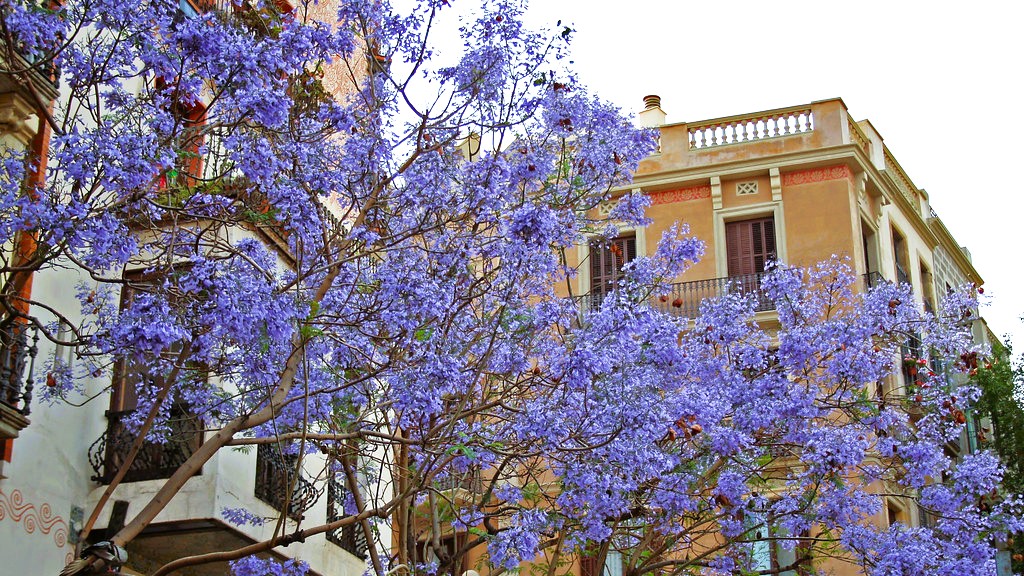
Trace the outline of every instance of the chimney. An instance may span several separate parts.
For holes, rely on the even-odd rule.
[[[657,95],[648,95],[644,97],[645,108],[638,116],[639,124],[643,127],[657,127],[666,124],[666,114],[661,107],[661,98]]]

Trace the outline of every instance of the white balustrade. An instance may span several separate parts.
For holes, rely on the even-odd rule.
[[[813,114],[809,108],[789,108],[764,112],[753,116],[738,116],[719,119],[693,124],[688,127],[689,149],[701,149],[717,146],[762,140],[811,132],[814,128]]]

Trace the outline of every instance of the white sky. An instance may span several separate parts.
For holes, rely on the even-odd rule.
[[[992,304],[981,312],[997,336],[1010,333],[1019,353],[1024,351],[1024,294],[1020,289],[1024,266],[1017,258],[1019,237],[1024,231],[1024,178],[1017,174],[1024,165],[1024,108],[1021,97],[1024,50],[1024,3],[978,0],[968,3],[859,0],[855,2],[712,0],[691,1],[533,0],[529,15],[535,23],[552,26],[560,19],[574,25],[573,60],[583,82],[599,95],[633,113],[641,111],[644,94],[659,94],[669,122],[692,121],[842,97],[854,119],[869,119],[915,184],[928,192],[932,205],[956,239],[970,250]]]

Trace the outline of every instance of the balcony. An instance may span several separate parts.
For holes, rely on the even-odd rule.
[[[32,374],[34,367],[34,362],[38,349],[38,332],[34,329],[30,340],[28,325],[8,320],[0,329],[0,438],[13,438],[29,424],[28,416],[30,412],[32,394],[34,383]]]
[[[276,443],[267,446],[220,450],[203,465],[201,472],[188,479],[153,523],[128,545],[132,573],[151,573],[164,564],[185,555],[212,553],[235,549],[272,538],[278,528],[279,509],[287,509],[285,531],[295,530],[293,518],[301,517],[305,527],[324,524],[329,516],[325,498],[318,498],[327,488],[322,476],[313,485],[315,475],[326,468],[326,461],[320,453],[307,454],[302,458],[303,474],[296,478],[297,460],[295,455],[283,454]],[[127,514],[115,514],[111,505],[104,506],[92,533],[95,540],[109,539],[131,518],[159,493],[166,481],[158,478],[142,481],[142,477],[166,476],[171,459],[151,459],[144,450],[138,458],[149,463],[141,468],[157,471],[143,476],[134,474],[114,489],[111,500],[127,503]],[[360,532],[341,530],[336,535],[343,544],[333,544],[318,535],[270,553],[276,558],[299,557],[310,564],[310,574],[361,574],[365,569],[365,562],[348,549],[360,550]],[[219,576],[231,572],[226,561],[188,568],[188,573],[197,576]],[[233,524],[225,511],[243,508],[266,520],[261,524]],[[92,509],[108,487],[96,484],[84,502],[86,510]],[[214,424],[196,418],[193,422],[209,427]],[[189,452],[198,445],[186,445],[182,449]],[[103,459],[104,450],[92,450]],[[164,446],[164,455],[175,450]],[[338,494],[339,505],[345,496]]]
[[[284,454],[277,445],[261,444],[257,450],[255,496],[279,511],[285,511],[290,519],[298,521],[302,519],[304,513],[311,509],[323,492],[298,473],[298,456],[294,454]]]
[[[751,294],[755,300],[754,312],[763,312],[775,310],[775,304],[760,288],[762,279],[766,273],[751,274],[692,281],[672,284],[670,292],[664,296],[652,298],[651,305],[663,312],[676,316],[694,318],[700,315],[700,304],[707,299],[720,297],[727,294]],[[605,296],[597,293],[573,297],[582,310],[592,310],[600,307]],[[886,281],[879,272],[870,272],[860,276],[859,288],[864,291],[877,286]],[[455,479],[446,479],[447,483]]]
[[[0,93],[24,90],[26,80],[30,80],[32,85],[44,101],[48,102],[57,99],[60,73],[52,59],[46,59],[33,55],[25,53],[16,47],[14,52],[7,50],[5,46],[0,52],[0,67],[6,72],[0,75]]]
[[[909,274],[903,266],[898,262],[895,265],[896,270],[897,282],[900,284],[911,284],[911,282]]]
[[[367,551],[367,544],[364,531],[360,523],[353,523],[326,533],[326,540],[359,558],[365,559]],[[327,522],[333,522],[345,517],[344,506],[348,491],[344,485],[336,479],[332,478],[328,481],[328,511]]]
[[[641,164],[636,175],[641,181],[646,175],[692,169],[703,169],[727,162],[756,159],[815,150],[842,148],[846,152],[851,152],[873,157],[878,155],[872,150],[872,139],[848,114],[844,103],[839,98],[780,108],[696,121],[660,125],[661,145],[660,153],[647,158]]]
[[[450,491],[454,490],[467,492],[471,494],[482,494],[484,491],[484,484],[480,468],[471,468],[463,473],[459,473],[453,472],[434,482],[434,487],[440,491]]]
[[[775,310],[775,304],[760,288],[762,279],[766,273],[750,274],[691,281],[672,284],[670,291],[667,295],[652,298],[651,305],[661,311],[678,317],[695,318],[700,314],[700,305],[704,300],[723,296],[727,294],[750,294],[754,299],[754,312],[761,312]],[[589,294],[574,298],[582,310],[598,309],[601,305],[604,295],[596,294]]]
[[[868,272],[868,273],[861,275],[862,282],[861,283],[861,289],[866,292],[868,290],[876,287],[880,285],[885,281],[883,276],[878,272]]]
[[[855,121],[841,99],[834,98],[779,108],[707,119],[658,125],[660,136],[658,152],[640,163],[634,184],[643,186],[648,176],[657,187],[665,183],[665,178],[676,179],[689,176],[706,182],[708,171],[724,164],[752,161],[761,167],[766,159],[780,162],[782,186],[801,183],[801,179],[813,177],[810,172],[826,170],[825,167],[786,173],[804,160],[793,161],[792,155],[826,150],[837,164],[845,164],[856,172],[867,167],[871,182],[865,190],[870,195],[883,194],[890,200],[898,202],[924,220],[934,217],[929,205],[927,193],[916,186],[885,145],[883,140],[867,120]]]
[[[172,410],[168,425],[170,430],[162,443],[145,441],[123,477],[123,482],[136,482],[169,478],[194,452],[202,442],[202,426],[198,419],[184,407],[176,406]],[[135,411],[107,412],[108,423],[107,430],[89,447],[88,456],[94,472],[93,480],[108,485],[126,460],[137,435],[125,425],[126,418]]]

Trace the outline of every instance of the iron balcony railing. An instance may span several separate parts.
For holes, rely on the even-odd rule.
[[[366,559],[367,543],[364,531],[360,523],[352,523],[327,532],[326,540],[338,546],[359,558]],[[345,518],[344,505],[349,492],[344,485],[335,478],[330,478],[328,482],[328,512],[327,521],[332,522]]]
[[[715,298],[728,294],[751,294],[755,300],[755,311],[759,312],[775,310],[775,304],[761,288],[762,281],[767,272],[699,280],[672,284],[670,291],[667,295],[652,298],[651,303],[657,309],[676,316],[694,318],[698,316],[701,303],[706,299]],[[573,297],[582,310],[593,310],[599,308],[607,294],[591,294]],[[858,287],[863,291],[880,285],[885,280],[879,272],[871,272],[861,275]],[[799,269],[792,269],[795,273],[799,273]]]
[[[905,270],[901,264],[897,263],[895,264],[897,280],[899,284],[911,284],[909,273]]]
[[[862,275],[862,290],[867,291],[868,289],[876,287],[880,285],[885,281],[882,275],[878,272],[869,272]]]
[[[480,468],[472,468],[462,473],[452,472],[439,479],[434,481],[434,487],[439,491],[462,490],[475,494],[481,494],[484,490],[484,484]]]
[[[31,340],[28,335],[29,327],[25,324],[9,321],[0,328],[0,402],[24,416],[29,416],[34,383],[33,376],[35,358],[38,350],[39,333],[33,326]]]
[[[323,493],[297,471],[298,456],[293,454],[283,454],[278,445],[260,444],[257,451],[255,496],[279,511],[285,512],[289,518],[297,521],[302,519],[305,512],[311,508]]]
[[[122,481],[131,482],[169,478],[195,451],[202,442],[202,427],[198,418],[183,407],[175,406],[167,425],[170,431],[160,442],[144,440]],[[88,448],[88,457],[94,472],[93,481],[109,484],[125,462],[137,435],[126,424],[126,420],[133,411],[107,412],[108,424],[107,430]]]
[[[761,288],[761,282],[766,273],[749,274],[692,281],[673,284],[668,294],[652,298],[651,305],[664,312],[677,316],[693,318],[699,315],[700,304],[707,299],[735,293],[750,294],[755,298],[755,312],[774,310],[774,303]],[[582,310],[593,310],[601,307],[605,294],[587,294],[575,298]]]
[[[26,51],[23,46],[15,46],[13,51],[7,49],[6,45],[0,49],[0,66],[11,75],[23,78],[27,76],[43,98],[48,101],[56,99],[59,93],[59,85],[60,71],[51,55],[42,55],[32,54]]]

